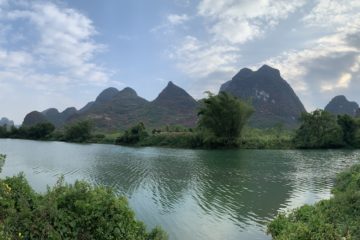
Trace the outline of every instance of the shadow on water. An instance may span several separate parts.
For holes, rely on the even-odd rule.
[[[214,215],[218,218],[228,217],[238,225],[242,227],[247,224],[253,224],[254,221],[259,224],[263,224],[275,215],[278,209],[283,206],[293,190],[292,185],[287,178],[286,174],[295,170],[293,164],[277,164],[277,161],[284,158],[282,153],[269,151],[265,154],[261,151],[250,151],[246,150],[242,151],[235,150],[229,151],[198,152],[198,158],[202,165],[201,166],[202,171],[199,171],[194,197],[205,213]]]

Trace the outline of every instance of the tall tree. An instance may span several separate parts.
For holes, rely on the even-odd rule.
[[[65,126],[65,139],[66,141],[79,142],[86,142],[90,140],[92,132],[92,125],[90,121],[84,120],[85,121],[80,121],[67,126]]]
[[[338,115],[338,117],[337,121],[342,130],[343,134],[343,139],[345,143],[349,146],[353,146],[353,148],[356,144],[356,135],[359,128],[359,126],[355,118],[352,117],[348,115]]]
[[[343,135],[341,127],[338,124],[335,116],[326,111],[318,109],[310,113],[303,113],[300,119],[301,123],[300,127],[297,131],[294,140],[297,147],[302,148],[324,148],[339,147],[343,145]]]
[[[209,132],[216,138],[221,139],[229,143],[234,143],[238,137],[240,137],[242,130],[247,121],[254,111],[252,107],[248,104],[229,94],[225,92],[221,92],[217,95],[214,95],[208,92],[208,98],[204,99],[198,113],[199,117],[198,126],[203,129],[205,129]]]

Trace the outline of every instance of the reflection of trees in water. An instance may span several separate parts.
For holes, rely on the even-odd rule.
[[[214,151],[197,151],[149,148],[151,149],[133,149],[121,154],[100,152],[97,162],[90,171],[91,180],[98,184],[102,184],[113,187],[120,193],[130,197],[137,193],[147,201],[151,201],[158,206],[161,211],[171,211],[179,204],[192,196],[200,207],[208,214],[214,215],[219,218],[229,218],[238,223],[253,220],[261,224],[275,215],[280,208],[286,207],[290,198],[295,192],[300,193],[307,190],[324,189],[330,178],[328,174],[336,175],[331,171],[337,171],[352,159],[357,158],[353,153],[346,152],[306,151],[258,151],[254,150]]]
[[[183,200],[187,191],[190,187],[196,171],[196,162],[192,160],[193,155],[183,156],[184,150],[152,149],[150,153],[146,154],[146,149],[139,149],[132,152],[124,153],[118,155],[102,153],[100,158],[89,174],[91,179],[96,184],[100,184],[112,187],[121,194],[131,197],[135,192],[140,192],[150,199],[164,211],[170,211],[175,205]],[[143,154],[141,151],[145,151]],[[166,154],[168,151],[170,154]]]
[[[203,151],[198,153],[198,157],[201,162],[203,171],[198,173],[198,179],[196,183],[196,195],[194,196],[201,208],[208,214],[215,215],[220,218],[229,216],[233,221],[246,223],[249,220],[253,220],[259,223],[262,223],[275,215],[278,209],[282,207],[291,194],[292,188],[292,184],[286,176],[289,172],[293,171],[294,166],[286,162],[280,151]]]

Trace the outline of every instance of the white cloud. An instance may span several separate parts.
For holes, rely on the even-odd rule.
[[[26,50],[16,51],[18,50],[8,51],[0,48],[0,57],[1,61],[0,65],[5,73],[11,72],[10,68],[26,68],[21,71],[12,72],[14,74],[21,74],[21,72],[30,72],[36,76],[46,74],[50,79],[65,78],[72,79],[71,83],[75,84],[83,82],[87,82],[93,84],[103,84],[109,81],[109,72],[92,61],[95,54],[104,50],[104,46],[95,42],[92,37],[97,33],[91,20],[84,15],[73,9],[63,7],[50,3],[36,1],[29,3],[24,9],[23,5],[14,3],[10,8],[6,8],[6,14],[2,19],[10,29],[17,20],[23,24],[27,24],[35,30],[22,33],[23,40],[30,42],[37,38],[37,41],[28,45]],[[30,39],[26,39],[28,34],[32,35]],[[51,73],[46,69],[52,69]],[[17,31],[17,28],[12,31]],[[23,79],[20,77],[16,79]]]
[[[182,15],[176,14],[169,14],[166,16],[166,20],[165,22],[150,29],[150,32],[155,33],[161,32],[163,34],[169,34],[174,32],[176,27],[181,26],[182,26],[191,19],[190,18],[187,14],[180,14]]]
[[[238,49],[228,45],[222,45],[214,42],[209,44],[200,41],[196,38],[192,36],[186,36],[180,46],[173,50],[170,55],[170,58],[175,59],[178,67],[192,77],[197,78],[202,78],[207,76],[215,72],[232,72],[237,70],[234,67],[234,63],[238,60],[239,54],[236,50]]]
[[[168,22],[172,25],[177,25],[182,24],[189,20],[189,19],[188,15],[184,14],[180,15],[174,14],[169,14],[167,17]]]
[[[238,65],[240,57],[241,48],[243,44],[251,40],[261,37],[268,29],[272,28],[278,24],[280,20],[287,18],[289,14],[293,12],[304,4],[304,0],[293,2],[283,0],[272,2],[268,0],[246,0],[242,1],[228,0],[201,0],[197,8],[197,14],[203,21],[205,25],[205,29],[208,35],[205,37],[185,36],[173,49],[177,66],[188,75],[194,78],[203,78],[219,72],[228,72],[233,71],[234,75],[239,67]],[[188,48],[191,46],[196,47],[196,49]]]
[[[62,9],[58,6],[51,3],[34,3],[30,9],[22,10],[16,10],[8,12],[8,19],[13,20],[22,19],[26,21],[29,20],[37,29],[40,39],[37,45],[33,50],[33,54],[37,55],[43,64],[47,65],[51,64],[67,72],[77,79],[95,75],[99,77],[93,79],[98,79],[100,83],[106,82],[107,78],[106,73],[91,61],[96,53],[103,50],[104,46],[95,43],[92,39],[96,32],[90,19],[75,10],[66,8]]]
[[[209,22],[209,32],[215,35],[219,39],[226,40],[232,43],[244,43],[260,36],[268,29],[278,24],[280,20],[287,18],[289,14],[293,12],[304,4],[304,0],[295,1],[277,0],[279,1],[261,0],[246,0],[242,1],[228,0],[202,0],[198,7],[198,14],[203,17],[207,18]]]
[[[51,100],[51,96],[64,96],[72,89],[77,89],[83,86],[102,86],[112,82],[110,78],[114,73],[94,60],[96,55],[106,50],[106,46],[95,42],[97,32],[92,21],[87,16],[76,10],[60,4],[40,0],[30,1],[17,0],[5,2],[0,0],[0,26],[6,26],[0,32],[0,85],[19,91],[39,92],[39,94],[51,94],[47,97]],[[30,109],[22,108],[23,112],[18,112],[14,118],[18,122]]]

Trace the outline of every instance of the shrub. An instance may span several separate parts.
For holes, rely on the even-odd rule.
[[[296,146],[300,148],[327,148],[340,147],[344,145],[343,138],[343,133],[341,128],[338,124],[335,116],[323,110],[316,110],[311,113],[303,113],[300,119],[301,121],[301,126],[297,131],[294,140]]]
[[[124,134],[118,138],[117,137],[116,143],[119,144],[124,144],[126,145],[131,144],[135,144],[144,139],[149,135],[146,130],[145,126],[141,121],[140,123],[134,126],[127,130],[126,130]]]
[[[92,124],[88,121],[84,120],[86,121],[80,121],[72,124],[65,127],[64,139],[65,141],[76,142],[87,142],[91,139],[92,135],[91,136],[92,130]]]
[[[337,177],[335,185],[332,191],[334,195],[330,200],[324,200],[319,202],[313,206],[306,205],[287,214],[282,213],[275,218],[268,226],[268,231],[275,240],[280,240],[284,239],[293,240],[332,239],[360,239],[360,165],[356,165],[349,170],[339,174]]]
[[[53,188],[48,188],[47,192],[43,195],[35,193],[29,185],[22,173],[17,176],[0,180],[0,239],[82,239],[86,240],[117,239],[142,240],[163,240],[167,239],[167,235],[158,227],[149,232],[146,231],[145,225],[141,222],[136,220],[134,212],[129,207],[127,201],[124,197],[117,197],[111,189],[103,187],[94,187],[82,181],[78,181],[73,184],[65,184],[62,177]],[[0,160],[3,160],[5,156],[0,155]]]

